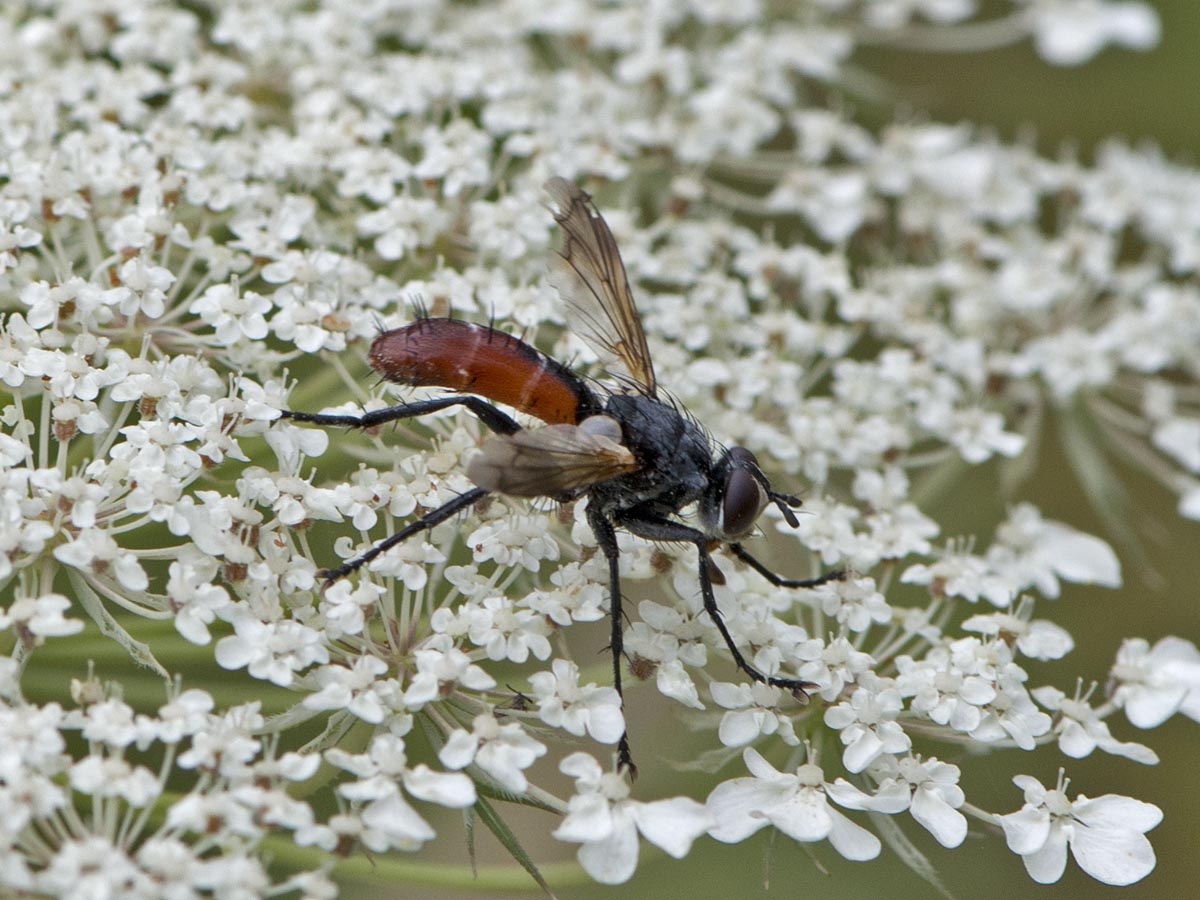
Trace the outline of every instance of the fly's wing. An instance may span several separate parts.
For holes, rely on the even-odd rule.
[[[566,179],[555,177],[546,182],[545,188],[556,208],[551,210],[565,237],[564,246],[551,265],[551,280],[568,306],[568,324],[608,363],[614,363],[650,396],[656,395],[656,381],[644,333],[615,239],[586,192]]]
[[[478,487],[512,496],[527,497],[560,497],[637,468],[638,464],[627,448],[606,436],[589,432],[573,425],[560,424],[519,431],[511,435],[496,435],[489,438],[468,466],[467,475]]]

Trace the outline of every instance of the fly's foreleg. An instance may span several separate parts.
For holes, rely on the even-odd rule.
[[[702,532],[689,526],[666,519],[631,516],[618,516],[617,524],[636,535],[652,541],[693,543],[697,548],[699,555],[698,574],[704,608],[716,626],[739,669],[755,681],[788,690],[797,700],[806,701],[810,691],[819,685],[798,679],[770,676],[761,672],[748,662],[736,644],[726,625],[716,601],[711,574],[712,567],[708,549],[710,539]]]
[[[755,570],[774,586],[788,588],[814,588],[832,581],[839,581],[845,579],[849,573],[845,570],[835,570],[810,579],[789,579],[778,575],[749,553],[741,544],[733,543],[728,545],[735,556]]]

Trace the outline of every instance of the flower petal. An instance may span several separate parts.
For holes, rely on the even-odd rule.
[[[1082,869],[1097,880],[1110,885],[1127,885],[1139,881],[1151,872],[1156,864],[1155,853],[1148,839],[1137,830],[1115,827],[1090,827],[1079,823],[1075,829],[1070,845],[1073,855]]]
[[[717,824],[709,829],[710,836],[722,842],[731,843],[739,842],[767,825],[768,821],[763,815],[763,810],[779,803],[786,794],[786,789],[777,784],[754,778],[736,778],[718,785],[709,795],[705,805]]]
[[[689,798],[677,797],[649,803],[633,803],[629,809],[641,833],[646,839],[676,858],[684,858],[696,838],[707,831],[715,822],[705,806]]]
[[[1048,831],[1047,838],[1042,846],[1033,852],[1022,856],[1027,872],[1037,883],[1048,884],[1057,882],[1065,870],[1067,854],[1067,838],[1065,830],[1061,825],[1054,825]]]
[[[460,773],[447,773],[437,772],[421,763],[405,775],[404,780],[405,787],[414,797],[451,808],[465,808],[475,803],[476,795],[474,784],[468,776]]]
[[[609,836],[603,840],[585,843],[578,850],[577,857],[584,870],[598,882],[606,884],[621,884],[628,880],[635,872],[638,856],[638,845],[637,830],[632,818],[623,806],[615,806],[613,810],[613,827]]]
[[[1029,805],[1014,813],[996,816],[1003,829],[1009,849],[1018,854],[1024,856],[1036,852],[1044,846],[1049,836],[1050,826],[1050,815],[1044,810]]]
[[[873,859],[879,855],[882,844],[874,834],[858,825],[835,809],[827,807],[832,826],[828,836],[831,845],[846,859],[854,861],[864,861]]]
[[[780,830],[797,841],[808,842],[821,840],[828,836],[833,825],[831,814],[832,810],[823,791],[813,788],[805,788],[797,791],[782,802],[778,802],[772,807],[763,809],[762,813]]]
[[[931,833],[942,846],[952,848],[959,846],[965,838],[967,831],[967,821],[961,813],[947,804],[936,790],[919,787],[914,793],[911,805],[911,813],[914,819]]]

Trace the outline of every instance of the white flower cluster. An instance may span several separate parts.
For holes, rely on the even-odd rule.
[[[262,736],[265,720],[254,702],[216,714],[212,697],[202,690],[186,689],[152,715],[138,713],[128,703],[105,695],[99,682],[77,682],[72,686],[77,708],[69,711],[54,703],[35,706],[16,700],[15,666],[5,665],[0,727],[5,737],[0,767],[0,806],[3,810],[4,884],[6,892],[42,896],[160,898],[168,896],[255,896],[291,892],[314,899],[335,897],[336,885],[318,870],[274,882],[262,854],[267,835],[286,831],[297,846],[333,851],[347,835],[337,822],[319,823],[308,804],[291,796],[288,787],[313,777],[322,759],[316,753],[272,752]],[[85,751],[72,751],[67,741],[73,735],[87,743]],[[187,778],[193,789],[179,792],[178,779]]]
[[[640,836],[679,858],[703,835],[734,843],[767,826],[859,861],[882,851],[870,818],[908,813],[944,847],[959,847],[972,824],[1002,834],[1037,882],[1058,880],[1068,857],[1105,884],[1136,882],[1156,864],[1145,835],[1161,818],[1153,804],[1113,795],[1089,799],[1007,769],[1025,799],[1015,813],[972,805],[957,766],[917,750],[1057,747],[1072,759],[1098,750],[1150,764],[1155,752],[1109,730],[1116,712],[1145,730],[1179,713],[1200,721],[1200,650],[1183,638],[1125,641],[1104,687],[1031,685],[1026,661],[1059,661],[1075,646],[1067,629],[1032,613],[1076,584],[1122,585],[1110,545],[1018,503],[989,540],[945,540],[933,489],[967,466],[992,461],[1007,487],[1021,483],[1051,418],[1098,511],[1112,524],[1127,514],[1097,434],[1178,497],[1180,515],[1200,520],[1200,172],[1114,141],[1089,164],[1001,143],[964,125],[897,124],[876,133],[816,102],[860,44],[982,45],[1030,39],[1050,63],[1082,63],[1108,43],[1143,49],[1157,40],[1157,19],[1142,2],[1013,0],[1008,16],[973,24],[971,0],[814,0],[802,16],[758,2],[407,4],[353,0],[65,0],[28,4],[0,19],[0,626],[12,651],[0,664],[0,890],[69,897],[334,896],[324,854],[418,850],[436,835],[424,806],[470,810],[522,853],[488,798],[516,800],[562,816],[553,832],[596,880],[619,884],[635,874]],[[281,408],[347,413],[389,405],[385,391],[367,392],[358,359],[377,330],[410,320],[403,297],[420,294],[432,314],[493,320],[564,358],[589,363],[543,273],[553,225],[539,191],[550,174],[593,183],[621,246],[663,383],[718,437],[748,446],[781,483],[806,487],[799,529],[765,517],[785,568],[843,568],[851,574],[811,592],[781,588],[718,553],[723,621],[756,669],[816,684],[807,706],[776,688],[730,679],[729,653],[698,597],[695,551],[620,536],[630,672],[695,714],[713,764],[744,760],[700,801],[638,798],[626,775],[559,744],[615,745],[626,728],[620,699],[602,667],[579,667],[567,631],[607,615],[607,570],[582,513],[491,500],[379,556],[356,577],[322,590],[317,569],[355,556],[401,524],[469,490],[464,463],[481,439],[477,422],[450,410],[384,433],[335,434],[278,420]],[[44,704],[26,697],[29,661],[56,662],[65,687],[85,620],[169,687],[170,702],[153,714],[137,712],[107,671]],[[218,710],[185,661],[211,658],[250,696],[266,681],[291,699],[272,717],[253,704]],[[307,873],[274,880],[269,840],[309,849]],[[541,786],[550,755],[576,786],[565,800]]]

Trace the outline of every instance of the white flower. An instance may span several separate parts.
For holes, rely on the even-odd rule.
[[[154,738],[154,723],[149,717],[135,714],[130,705],[112,698],[89,704],[82,712],[81,732],[90,742],[103,743],[114,748],[124,748],[134,744],[142,747]]]
[[[1200,652],[1192,642],[1176,637],[1165,637],[1151,647],[1145,639],[1134,638],[1123,641],[1111,672],[1111,677],[1116,686],[1112,700],[1123,707],[1130,722],[1140,728],[1155,728],[1179,711],[1195,721],[1200,721]]]
[[[467,543],[473,550],[476,564],[490,560],[504,566],[520,566],[537,573],[543,560],[557,560],[561,551],[544,515],[499,520],[482,525],[467,537]]]
[[[132,807],[143,807],[155,801],[161,793],[161,786],[153,772],[143,766],[132,766],[125,760],[118,757],[106,757],[98,755],[89,755],[74,764],[68,774],[72,789],[101,798],[119,797]]]
[[[961,845],[967,834],[967,819],[958,811],[965,801],[965,794],[959,786],[961,772],[957,766],[931,758],[923,760],[915,756],[898,757],[887,755],[878,758],[867,771],[879,785],[873,796],[865,794],[842,779],[826,787],[830,795],[845,808],[870,810],[891,814],[908,810],[919,824],[931,833],[942,846],[952,848]]]
[[[544,616],[556,625],[565,627],[574,622],[593,622],[604,618],[608,599],[605,585],[601,582],[583,576],[580,563],[572,562],[564,565],[550,575],[549,580],[556,588],[535,590],[526,595],[519,603]]]
[[[1118,44],[1137,49],[1148,49],[1158,43],[1161,28],[1158,15],[1149,4],[1138,2],[1111,2],[1107,0],[1037,0],[1030,9],[1036,47],[1043,59],[1058,65],[1077,65],[1087,61],[1109,43]]]
[[[840,732],[839,736],[845,747],[843,762],[849,772],[857,773],[862,771],[882,754],[897,754],[906,752],[912,747],[911,739],[895,719],[904,708],[900,692],[888,682],[872,677],[869,682],[861,682],[847,700],[825,710],[824,721],[828,726]]]
[[[427,642],[426,648],[414,652],[417,670],[404,694],[404,702],[412,709],[416,709],[443,696],[442,692],[460,685],[470,691],[483,691],[496,687],[496,680],[480,667],[474,664],[466,653],[454,646],[441,635]]]
[[[1152,750],[1138,743],[1117,741],[1112,735],[1107,725],[1088,703],[1086,697],[1069,698],[1065,693],[1051,686],[1044,686],[1031,691],[1032,696],[1044,707],[1060,714],[1053,730],[1059,735],[1059,746],[1065,754],[1073,758],[1087,757],[1096,748],[1146,764],[1156,764],[1159,758]]]
[[[252,764],[263,743],[254,736],[254,732],[263,728],[264,720],[259,709],[259,704],[255,702],[232,708],[220,716],[210,717],[206,728],[197,732],[192,739],[191,746],[179,756],[179,763],[182,768],[207,770],[233,780],[243,779],[252,772]]]
[[[1058,788],[1048,790],[1034,777],[1019,774],[1013,780],[1025,793],[1025,805],[1017,812],[996,817],[1003,828],[1009,848],[1021,856],[1027,870],[1035,881],[1045,884],[1058,881],[1065,870],[1068,846],[1080,867],[1094,878],[1106,884],[1125,885],[1139,881],[1152,871],[1156,863],[1154,851],[1144,834],[1161,823],[1162,813],[1157,806],[1123,796],[1108,794],[1091,800],[1080,793],[1073,802],[1065,794],[1067,783],[1061,779]]]
[[[839,579],[828,583],[815,590],[816,596],[820,598],[823,611],[852,632],[859,633],[864,632],[874,624],[888,623],[892,617],[892,610],[881,593],[877,589],[873,577]]]
[[[79,896],[108,897],[128,894],[131,885],[144,884],[145,878],[120,846],[116,846],[102,835],[87,835],[77,839],[64,841],[36,877],[34,891],[49,896]]]
[[[933,592],[952,597],[960,597],[975,604],[981,597],[998,607],[1008,607],[1015,594],[1015,585],[1008,579],[997,574],[984,558],[965,552],[957,552],[953,549],[948,551],[932,565],[919,564],[908,567],[901,576],[901,582],[928,585]]]
[[[997,531],[995,542],[986,556],[990,567],[1021,589],[1032,586],[1047,598],[1056,598],[1060,591],[1059,579],[1077,583],[1088,583],[1117,588],[1121,583],[1120,565],[1116,555],[1108,544],[1098,538],[1083,533],[1061,523],[1043,519],[1037,509],[1030,504],[1019,504],[1010,511],[1008,518]]]
[[[468,620],[468,636],[472,643],[485,648],[488,658],[495,661],[507,659],[515,663],[524,663],[531,653],[539,660],[547,660],[552,650],[546,635],[545,620],[530,610],[516,609],[511,599],[494,593],[478,603],[473,603],[464,610]]]
[[[828,839],[833,847],[847,859],[860,861],[876,858],[881,848],[878,838],[852,821],[830,805],[829,799],[838,800],[838,795],[829,792],[822,770],[816,763],[804,763],[793,773],[780,773],[753,748],[743,750],[743,758],[753,777],[732,779],[717,786],[708,797],[706,805],[716,823],[708,832],[715,839],[728,843],[740,842],[767,825],[772,825],[796,841],[811,842]]]
[[[993,637],[1001,637],[1008,642],[1012,642],[1023,655],[1037,660],[1052,660],[1062,658],[1074,648],[1074,641],[1064,628],[1047,620],[1031,620],[1033,605],[1031,597],[1025,596],[1020,601],[1015,612],[1001,612],[971,616],[962,623],[963,630]]]
[[[232,345],[245,339],[254,340],[265,338],[270,330],[263,315],[271,310],[271,300],[252,291],[238,292],[234,286],[222,284],[210,287],[191,304],[190,311],[214,327],[216,339],[223,344]]]
[[[870,655],[857,649],[848,639],[842,637],[826,642],[815,639],[804,642],[797,650],[797,656],[803,660],[797,671],[800,678],[819,685],[818,693],[821,698],[829,702],[834,702],[839,698],[847,685],[854,683],[865,673],[871,671],[876,664]]]
[[[1200,472],[1200,419],[1176,416],[1158,423],[1151,440],[1154,446],[1176,459],[1189,471],[1195,473]]]
[[[683,609],[643,600],[638,606],[639,620],[628,628],[625,635],[625,650],[635,661],[634,670],[640,674],[640,666],[648,664],[653,667],[657,690],[664,695],[695,709],[703,709],[695,682],[687,671],[688,667],[703,667],[708,657],[704,638],[711,628],[704,610]]]
[[[158,710],[159,718],[156,731],[157,739],[168,745],[178,743],[185,737],[194,734],[206,726],[214,706],[213,698],[207,693],[198,689],[187,689]]]
[[[174,623],[178,632],[192,644],[205,645],[212,641],[208,627],[232,604],[226,588],[212,582],[217,578],[218,564],[216,559],[200,554],[194,546],[184,547],[177,560],[171,563],[168,571],[167,594],[172,608],[175,612]]]
[[[351,754],[335,747],[324,754],[330,763],[357,776],[359,780],[341,785],[338,792],[348,800],[362,804],[361,820],[368,830],[361,835],[368,847],[378,853],[388,849],[416,850],[436,835],[433,829],[410,805],[401,791],[401,787],[417,799],[456,809],[472,806],[476,799],[474,785],[468,777],[460,773],[443,773],[432,770],[423,764],[409,768],[403,738],[395,734],[376,734],[366,754]]]
[[[227,669],[246,668],[251,675],[281,686],[289,686],[294,681],[296,674],[314,663],[323,664],[329,662],[329,652],[320,632],[295,621],[262,622],[243,608],[237,607],[232,618],[235,633],[223,638],[217,643],[215,657],[218,664]]]
[[[129,591],[144,591],[149,585],[149,580],[135,554],[120,547],[107,531],[95,528],[80,532],[54,549],[54,557],[63,563],[90,574],[100,574],[111,568],[119,583]]]
[[[576,780],[575,793],[569,802],[567,815],[553,834],[560,840],[582,844],[577,854],[580,864],[597,881],[608,885],[627,882],[637,868],[639,834],[677,859],[685,857],[696,838],[712,826],[714,820],[704,806],[688,798],[680,797],[645,803],[629,799],[629,784],[623,775],[604,772],[596,761],[585,753],[573,753],[562,761],[559,769]]]
[[[396,679],[379,679],[388,669],[387,662],[375,656],[365,654],[357,657],[350,668],[337,665],[323,666],[314,673],[317,683],[321,685],[320,690],[304,698],[304,707],[317,710],[345,709],[363,721],[373,724],[381,724],[400,690]]]
[[[709,687],[712,700],[729,711],[722,716],[718,732],[718,736],[722,744],[728,747],[744,746],[765,735],[778,735],[786,744],[794,746],[799,744],[792,722],[776,708],[783,695],[782,689],[757,682],[734,684],[714,681]]]
[[[606,743],[616,743],[625,730],[620,697],[614,688],[595,685],[579,686],[579,668],[569,660],[555,659],[552,664],[552,672],[539,672],[530,676],[532,695],[539,705],[539,717],[548,725],[559,727],[576,736],[589,735],[594,739]]]
[[[18,597],[5,608],[0,608],[0,629],[15,629],[19,635],[26,632],[38,639],[76,634],[83,630],[84,624],[81,620],[64,618],[63,613],[71,607],[71,601],[62,594],[49,593],[38,597]]]
[[[461,769],[473,763],[490,775],[503,787],[518,794],[524,793],[528,786],[524,770],[546,753],[547,747],[525,733],[520,724],[513,722],[502,724],[492,715],[484,713],[474,719],[471,733],[459,728],[452,732],[439,752],[439,759],[450,769]]]
[[[356,635],[361,634],[366,624],[366,617],[385,592],[385,588],[368,581],[353,582],[343,579],[322,593],[320,605],[326,621],[326,633],[330,640],[338,640],[347,635]]]
[[[982,708],[996,697],[996,688],[986,676],[958,669],[947,647],[933,647],[923,660],[916,661],[904,655],[896,659],[898,672],[896,683],[903,695],[912,698],[910,705],[912,711],[924,714],[938,724],[947,725],[956,731],[969,732],[978,727],[983,717]]]

